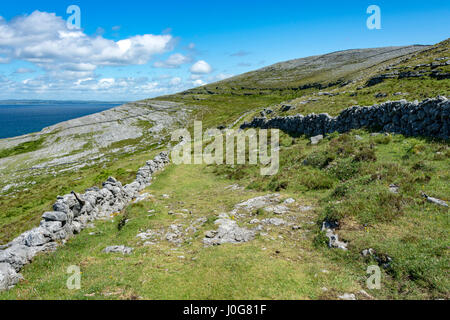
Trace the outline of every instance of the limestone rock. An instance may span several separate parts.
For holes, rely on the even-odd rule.
[[[131,254],[134,249],[129,247],[123,246],[125,245],[121,245],[119,246],[110,246],[104,249],[103,252],[108,253],[120,253],[124,255],[126,255]]]
[[[207,246],[216,245],[220,245],[226,243],[230,243],[234,244],[238,243],[247,242],[253,240],[255,236],[255,232],[238,226],[236,221],[229,219],[225,218],[221,218],[216,220],[215,224],[220,225],[213,237],[205,237],[202,242]]]
[[[0,263],[0,291],[5,290],[7,290],[11,288],[19,282],[19,281],[24,278],[19,274],[16,271],[12,266],[7,263]]]
[[[324,138],[323,135],[318,135],[310,138],[311,145],[316,145]]]
[[[63,212],[55,211],[51,211],[53,212],[45,212],[41,217],[47,221],[55,221],[66,222],[67,220],[67,214]]]
[[[277,194],[269,194],[267,195],[254,198],[253,198],[235,205],[235,209],[239,210],[240,209],[247,211],[257,210],[258,209],[269,206],[269,205],[279,203],[280,201],[279,196],[281,195]]]

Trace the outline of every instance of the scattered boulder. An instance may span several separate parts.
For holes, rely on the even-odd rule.
[[[389,191],[392,193],[397,194],[399,193],[399,186],[395,184],[391,184],[389,187]]]
[[[422,193],[422,195],[428,202],[433,203],[437,205],[445,207],[449,207],[449,205],[443,200],[438,199],[433,197],[430,197],[424,193]]]
[[[320,141],[324,139],[324,136],[322,135],[318,135],[310,138],[311,145],[317,145]]]
[[[377,254],[377,253],[374,249],[370,248],[362,250],[361,255],[365,257],[372,257],[376,260],[379,265],[385,269],[391,268],[391,264],[393,260],[391,257],[386,254]]]
[[[355,294],[344,293],[343,295],[337,297],[340,299],[343,300],[356,300],[356,298]]]
[[[181,244],[183,240],[182,236],[183,236],[182,226],[173,224],[174,225],[170,225],[168,231],[165,236],[165,239],[170,242],[174,244]]]
[[[347,250],[347,243],[340,241],[338,235],[333,231],[338,227],[337,223],[330,222],[328,221],[324,221],[322,227],[322,231],[326,231],[326,236],[329,240],[329,244],[328,244],[330,248],[337,248],[343,250]]]
[[[275,218],[269,218],[267,219],[263,219],[261,222],[264,224],[268,224],[276,226],[280,226],[288,224],[283,219]]]
[[[247,242],[253,240],[255,236],[255,232],[238,226],[237,222],[228,218],[221,218],[217,220],[214,223],[220,227],[215,231],[208,232],[208,236],[203,239],[204,246],[220,245],[226,243],[230,243],[234,244],[238,243]]]
[[[133,203],[137,203],[148,199],[153,196],[150,195],[152,194],[146,193],[144,193],[142,194],[137,197],[136,198],[133,202]]]
[[[283,106],[282,104],[281,110],[282,112],[286,112],[294,108],[293,107],[292,105],[284,104]]]
[[[286,199],[283,203],[287,205],[295,203],[295,199],[291,198],[287,198],[289,199]]]

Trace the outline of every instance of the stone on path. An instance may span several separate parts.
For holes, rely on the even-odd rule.
[[[239,227],[236,221],[224,217],[215,221],[215,224],[219,225],[219,227],[216,231],[212,231],[208,232],[206,236],[203,240],[204,246],[218,245],[226,243],[231,243],[235,244],[238,243],[247,242],[254,239],[255,235],[254,231]]]

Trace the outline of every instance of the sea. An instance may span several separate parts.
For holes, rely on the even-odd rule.
[[[126,102],[114,102],[72,101],[0,101],[0,139],[18,136],[41,131],[43,128],[65,121],[96,113],[116,107]]]

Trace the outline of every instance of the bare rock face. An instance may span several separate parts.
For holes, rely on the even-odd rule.
[[[205,246],[220,245],[226,243],[230,243],[234,244],[238,243],[247,242],[253,240],[255,236],[255,232],[254,231],[239,227],[236,221],[232,220],[224,215],[222,217],[215,221],[215,224],[219,226],[216,231],[210,231],[206,233],[206,237],[202,240]]]

